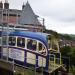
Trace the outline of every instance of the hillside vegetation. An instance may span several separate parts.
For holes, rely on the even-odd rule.
[[[61,54],[64,58],[65,57],[69,58],[69,72],[73,73],[73,75],[75,75],[75,47],[68,46],[64,46],[60,48]],[[74,42],[75,40],[75,35],[69,34],[60,34],[55,31],[51,30],[45,30],[45,32],[53,35],[57,38],[60,39],[65,40],[63,39],[68,40],[69,40]]]
[[[51,34],[60,39],[61,39],[74,40],[75,42],[75,35],[69,34],[61,34],[56,32],[56,31],[45,29],[45,31],[43,32]]]

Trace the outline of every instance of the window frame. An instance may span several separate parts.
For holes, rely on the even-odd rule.
[[[8,45],[8,42],[7,39],[9,39],[9,37],[5,35],[2,36],[2,45],[6,46],[5,45]],[[4,40],[4,36],[6,40]],[[5,41],[5,43],[3,43]],[[6,44],[5,44],[6,43]]]
[[[38,41],[38,53],[40,53],[43,55],[47,55],[47,50],[45,45],[40,41]],[[39,43],[43,45],[45,50],[45,51],[43,49],[43,48],[42,46],[42,50],[39,51]],[[46,54],[42,54],[44,51],[45,53]]]
[[[0,35],[0,47],[2,44],[2,37]]]
[[[10,36],[7,38],[14,37],[15,39],[15,45],[10,45],[8,41],[8,44],[10,46],[16,46],[17,41],[16,40],[16,36]],[[9,42],[9,39],[8,40]]]
[[[29,38],[25,39],[27,40],[26,45],[26,49],[33,51],[35,51],[36,53],[37,49],[37,40],[35,39]],[[27,48],[28,42],[28,40],[36,41],[36,49],[35,50],[31,49],[29,49]]]
[[[16,46],[21,48],[25,48],[26,47],[26,43],[25,42],[26,42],[26,38],[25,37],[17,36],[16,41]],[[24,47],[20,46],[18,46],[18,38],[21,38],[21,40],[24,39],[24,43]]]

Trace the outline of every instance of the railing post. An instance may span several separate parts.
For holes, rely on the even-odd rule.
[[[34,60],[35,60],[35,75],[36,75],[36,63],[37,61],[36,56]]]
[[[43,62],[44,64],[43,60],[43,56],[42,59],[42,75],[43,75]]]
[[[61,52],[60,55],[60,66],[62,63],[61,56]]]
[[[14,58],[13,60],[13,75],[14,75],[15,72],[14,67]]]
[[[54,54],[54,66],[56,63],[56,58]]]

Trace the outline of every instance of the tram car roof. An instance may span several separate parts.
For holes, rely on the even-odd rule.
[[[9,33],[9,36],[17,36],[26,37],[38,40],[44,43],[47,48],[48,46],[47,39],[47,35],[44,33],[38,32],[26,31],[22,31],[18,30],[20,31],[14,31]]]

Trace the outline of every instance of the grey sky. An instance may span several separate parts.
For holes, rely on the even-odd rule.
[[[40,16],[41,18],[45,18],[45,25],[47,29],[51,29],[56,31],[60,33],[64,33],[75,34],[75,0],[28,0],[32,8],[35,13],[36,14]],[[23,2],[25,2],[26,4],[27,0],[8,0],[10,3],[10,8],[17,9],[21,9],[22,7]]]

